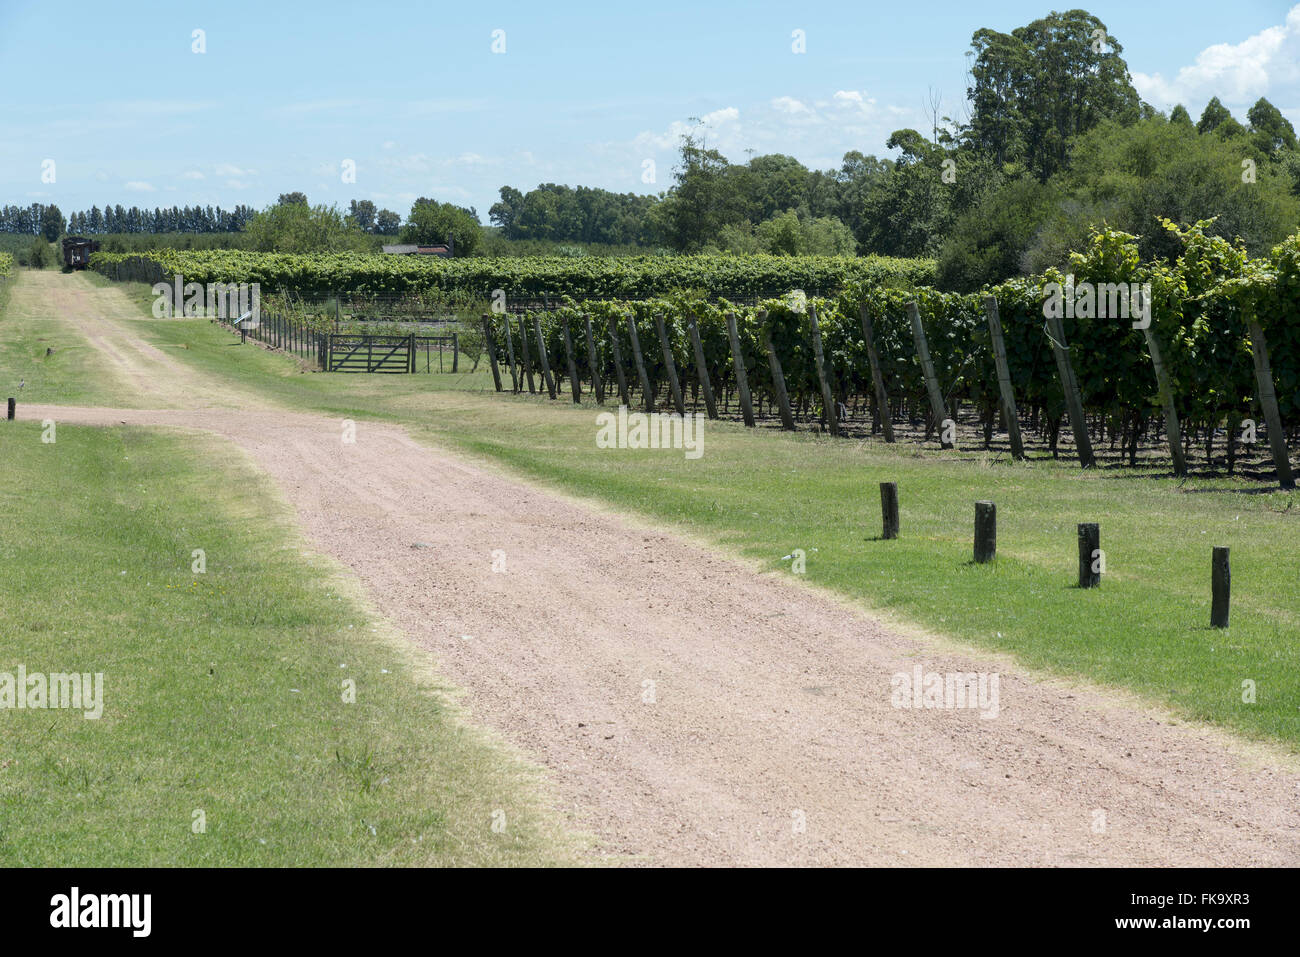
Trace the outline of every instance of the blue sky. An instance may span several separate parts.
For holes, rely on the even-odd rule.
[[[420,194],[477,207],[483,222],[501,184],[528,189],[541,182],[585,184],[621,191],[656,192],[670,184],[675,142],[694,116],[705,119],[708,142],[739,162],[748,150],[789,153],[811,167],[832,168],[849,149],[881,155],[891,130],[925,126],[927,93],[938,91],[944,112],[961,115],[969,37],[980,26],[1007,31],[1067,4],[1012,2],[988,5],[932,0],[922,3],[524,3],[244,2],[73,2],[0,0],[0,57],[8,93],[0,108],[0,203],[54,202],[66,213],[95,204],[265,206],[286,190],[303,189],[314,203],[366,198],[404,214]],[[1120,42],[1140,93],[1160,109],[1183,101],[1195,116],[1216,93],[1244,121],[1249,104],[1266,95],[1300,128],[1300,5],[1284,2],[1132,2],[1086,4]],[[792,52],[796,29],[804,32],[806,53]],[[492,52],[495,30],[504,31],[505,53]],[[54,160],[54,183],[41,180],[45,160]],[[355,183],[343,182],[345,160],[355,164]],[[202,30],[206,52],[194,53],[194,30]],[[649,160],[656,182],[643,182]]]

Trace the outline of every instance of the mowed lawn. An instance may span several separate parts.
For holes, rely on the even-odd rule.
[[[542,775],[462,720],[425,664],[400,638],[385,631],[340,570],[306,550],[281,499],[242,457],[215,438],[157,430],[58,426],[54,443],[42,443],[40,422],[0,422],[0,513],[0,673],[103,673],[103,713],[97,721],[72,710],[0,710],[0,866],[289,865],[503,865],[571,862],[579,851],[545,798]],[[205,569],[195,572],[195,549],[202,549]]]

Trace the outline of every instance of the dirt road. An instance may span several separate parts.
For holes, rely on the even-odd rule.
[[[204,404],[241,406],[241,416],[201,408],[125,410],[20,406],[20,417],[105,425],[122,423],[200,429],[220,434],[250,454],[296,510],[309,541],[353,570],[380,608],[460,686],[473,719],[494,728],[548,768],[575,824],[601,837],[606,853],[659,864],[1080,865],[1294,865],[1300,862],[1300,774],[1294,761],[1268,749],[1237,744],[1224,734],[1182,725],[1115,693],[1037,680],[1003,660],[955,654],[939,643],[904,636],[787,578],[761,575],[706,549],[556,496],[412,440],[398,427],[358,422],[354,443],[344,443],[340,420],[269,410],[200,376]],[[891,680],[919,666],[924,673],[999,673],[997,717],[973,709],[895,708]],[[175,397],[196,380],[185,366],[144,349],[129,359],[142,387]],[[131,322],[73,302],[67,313],[106,354],[126,354]]]

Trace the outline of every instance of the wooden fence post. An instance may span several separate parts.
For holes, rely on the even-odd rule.
[[[509,371],[512,383],[512,392],[518,394],[521,388],[519,379],[516,373],[516,360],[513,345],[513,338],[508,314],[502,313],[505,332],[509,364]]]
[[[987,320],[992,341],[1003,411],[1006,420],[1009,440],[1013,458],[1022,461],[1025,457],[1013,387],[1007,359],[1005,345],[997,301],[995,297],[989,295],[984,298]]]
[[[794,432],[795,427],[784,379],[782,367],[771,339],[771,334],[766,322],[766,310],[759,312],[759,319],[762,329],[763,345],[768,354],[773,386],[778,403],[783,429]]]
[[[1099,587],[1101,580],[1101,559],[1099,535],[1099,525],[1095,523],[1081,523],[1077,525],[1078,545],[1078,580],[1080,588]]]
[[[1260,402],[1264,412],[1270,445],[1281,487],[1285,489],[1295,489],[1295,482],[1291,468],[1271,371],[1269,354],[1266,339],[1261,325],[1255,318],[1249,322],[1252,353],[1256,374]]]
[[[452,338],[453,352],[452,373],[454,374],[458,372],[459,338],[458,332],[452,332]]]
[[[563,341],[565,348],[568,374],[570,379],[572,400],[575,404],[580,403],[581,393],[580,384],[578,379],[571,338],[569,322],[567,316],[561,318]]]
[[[535,382],[529,350],[526,323],[524,318],[521,314],[518,318],[521,357],[529,394],[536,394]],[[456,369],[453,363],[453,372]]]
[[[996,556],[996,508],[995,503],[987,501],[975,503],[974,558],[974,563],[986,563],[992,561]]]
[[[1224,628],[1229,627],[1230,591],[1231,577],[1228,547],[1214,547],[1212,554],[1212,596],[1211,627]]]
[[[611,314],[608,318],[607,325],[612,349],[617,382],[619,391],[620,401],[623,406],[630,407],[630,399],[621,352],[621,347],[618,341],[616,320]]]
[[[817,314],[814,306],[809,302],[808,309],[814,354],[828,428],[831,436],[838,436],[839,432],[838,415],[830,385],[829,371],[825,359]]]
[[[882,517],[882,533],[881,538],[885,540],[893,540],[899,538],[900,525],[897,484],[893,482],[881,482],[880,486]]]
[[[1187,475],[1187,467],[1183,447],[1181,430],[1176,408],[1175,401],[1167,370],[1164,365],[1160,348],[1150,323],[1148,313],[1148,324],[1142,329],[1154,367],[1160,396],[1164,407],[1167,433],[1175,474],[1181,476]]]
[[[941,449],[955,449],[955,442],[947,441],[944,437],[945,430],[944,422],[949,419],[935,372],[924,330],[916,302],[911,302],[906,306],[911,325],[915,346],[920,360],[931,407],[931,411],[940,434]]]
[[[1095,459],[1087,426],[1081,394],[1072,365],[1061,319],[1052,309],[1046,317],[1049,330],[1049,338],[1056,361],[1081,467],[1087,469],[1095,466]]]
[[[745,366],[741,352],[736,318],[734,312],[728,311],[726,315],[727,328],[733,359],[733,364],[744,422],[747,427],[755,427],[755,421]]]
[[[7,420],[11,421],[15,420],[16,410],[16,399],[10,396],[7,400]]]
[[[557,388],[555,380],[551,372],[545,341],[539,317],[534,315],[533,320],[539,358],[543,379],[547,387],[550,399],[555,400],[557,396]]]
[[[588,354],[589,369],[597,404],[601,405],[604,401],[604,391],[599,368],[596,348],[593,333],[592,323],[589,316],[584,316],[586,341]]]
[[[487,350],[495,386],[495,391],[499,392],[503,391],[497,362],[494,339],[491,327],[491,320],[489,314],[482,314],[482,322],[485,338],[485,346]]]
[[[873,329],[867,306],[864,302],[860,307],[860,315],[877,405],[885,437],[888,443],[895,442],[889,398],[883,379],[877,350],[874,342]]]
[[[675,366],[670,342],[665,329],[665,323],[662,313],[655,313],[654,318],[657,333],[661,343],[663,356],[674,405],[678,414],[684,417],[685,413],[684,404]]]
[[[632,347],[634,360],[643,394],[644,403],[646,412],[652,412],[654,408],[654,398],[650,385],[642,353],[634,315],[630,315],[626,318]]]
[[[696,318],[693,312],[688,310],[687,315],[688,330],[692,343],[697,372],[697,377],[701,385],[709,419],[718,419],[718,414],[714,396],[710,381]]]

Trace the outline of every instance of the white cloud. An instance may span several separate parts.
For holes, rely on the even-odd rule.
[[[1221,43],[1207,48],[1197,55],[1193,64],[1181,68],[1175,77],[1167,78],[1160,74],[1133,73],[1133,84],[1144,99],[1159,107],[1170,107],[1178,103],[1201,103],[1216,95],[1228,104],[1248,104],[1260,97],[1281,92],[1280,88],[1300,82],[1300,5],[1296,5],[1288,12],[1284,24],[1268,28],[1236,44]],[[1288,96],[1295,91],[1287,89]]]
[[[124,189],[131,192],[152,192],[156,191],[153,185],[144,181],[129,181],[124,184]]]
[[[782,96],[772,100],[771,105],[773,109],[779,112],[792,114],[805,113],[810,113],[811,109],[807,105],[796,99],[788,96]]]

